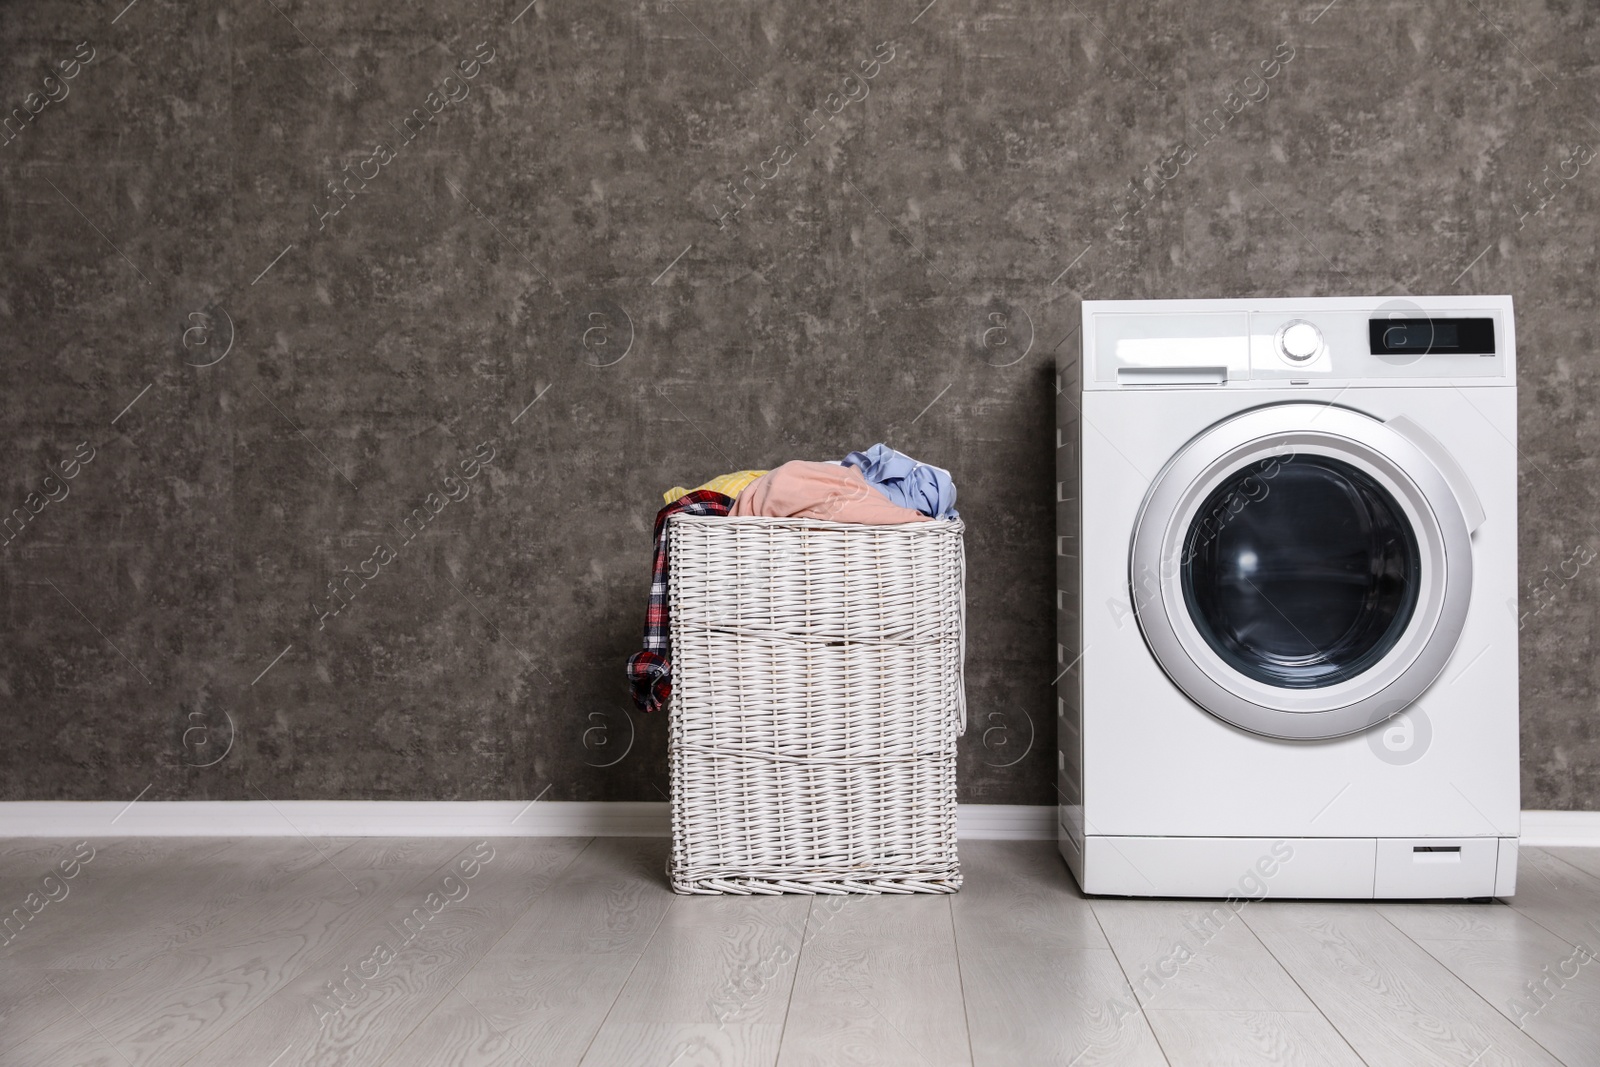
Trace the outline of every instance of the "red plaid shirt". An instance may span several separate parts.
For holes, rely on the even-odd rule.
[[[669,658],[669,566],[666,530],[668,518],[678,514],[727,516],[734,505],[734,499],[707,489],[689,493],[661,509],[654,523],[654,554],[653,575],[643,639],[643,649],[628,659],[627,672],[634,702],[641,711],[654,712],[665,707],[671,695],[671,668]]]

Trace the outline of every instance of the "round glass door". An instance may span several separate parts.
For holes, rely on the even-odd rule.
[[[1138,517],[1130,555],[1130,593],[1147,645],[1168,676],[1201,708],[1228,723],[1270,737],[1317,740],[1358,732],[1412,703],[1443,671],[1464,626],[1472,584],[1472,546],[1466,517],[1447,480],[1424,450],[1399,430],[1351,409],[1296,402],[1261,407],[1224,420],[1191,440],[1154,479]]]
[[[1421,551],[1399,504],[1377,481],[1346,461],[1311,454],[1281,461],[1270,483],[1252,465],[1224,479],[1203,503],[1192,521],[1184,552],[1183,595],[1192,621],[1211,648],[1234,669],[1265,684],[1300,689],[1328,686],[1364,672],[1393,648],[1411,620],[1417,598]]]

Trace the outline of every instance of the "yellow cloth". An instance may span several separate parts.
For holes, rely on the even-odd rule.
[[[665,491],[663,495],[666,504],[670,504],[693,491],[707,490],[723,494],[729,497],[737,497],[741,490],[769,472],[760,470],[746,470],[727,474],[714,478],[691,490],[680,486]]]

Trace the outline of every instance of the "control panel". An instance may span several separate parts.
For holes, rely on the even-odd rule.
[[[1371,380],[1395,384],[1454,381],[1464,384],[1514,384],[1509,297],[1437,298],[1355,300],[1344,298],[1248,301],[1090,301],[1084,303],[1085,388],[1192,387],[1257,387]]]

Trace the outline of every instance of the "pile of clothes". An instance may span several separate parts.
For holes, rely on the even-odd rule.
[[[654,567],[642,649],[628,659],[627,672],[634,702],[643,712],[662,710],[672,693],[669,647],[667,520],[675,515],[792,517],[875,525],[957,519],[955,485],[948,470],[924,464],[881,443],[836,462],[791,461],[771,471],[746,470],[720,476],[692,489],[677,486],[663,493],[666,502],[654,523]]]

